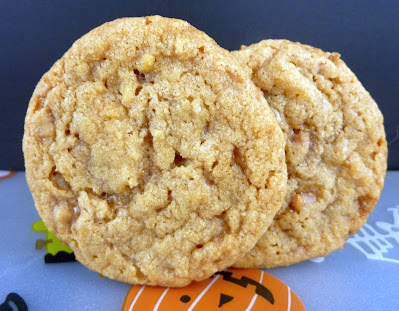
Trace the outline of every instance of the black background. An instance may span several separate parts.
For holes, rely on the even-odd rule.
[[[313,45],[327,51],[337,51],[377,102],[384,115],[387,138],[389,145],[389,169],[399,169],[399,60],[399,1],[377,1],[373,0],[353,1],[178,1],[116,1],[108,0],[88,1],[80,0],[58,1],[42,1],[0,0],[0,153],[0,169],[24,170],[21,144],[24,118],[29,99],[37,82],[51,66],[72,44],[78,38],[96,26],[119,17],[130,16],[160,15],[179,18],[186,20],[215,39],[223,47],[230,50],[239,49],[240,45],[254,43],[267,38],[283,38]]]

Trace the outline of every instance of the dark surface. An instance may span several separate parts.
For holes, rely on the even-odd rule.
[[[0,0],[0,38],[1,46],[0,69],[0,151],[0,169],[24,170],[21,143],[24,117],[29,99],[37,82],[40,78],[51,66],[72,44],[78,38],[93,28],[107,21],[124,16],[140,16],[156,14],[184,19],[210,35],[223,47],[230,50],[237,49],[243,44],[251,44],[267,38],[283,38],[313,45],[328,51],[337,51],[377,102],[385,117],[385,124],[389,146],[389,169],[399,169],[399,111],[398,107],[399,87],[399,1],[229,1],[82,1],[78,0],[60,1],[42,1]]]

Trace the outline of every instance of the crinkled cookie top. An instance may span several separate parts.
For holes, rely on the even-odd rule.
[[[318,256],[323,256],[343,246],[349,235],[356,233],[366,221],[369,214],[373,209],[381,193],[387,165],[387,148],[382,115],[374,101],[355,76],[336,53],[327,53],[309,46],[282,40],[266,40],[232,53],[240,60],[255,83],[262,91],[279,122],[286,139],[286,156],[288,175],[288,190],[282,206],[268,230],[250,253],[236,264],[241,267],[250,267],[254,266],[271,267],[290,264]]]
[[[171,286],[183,286],[194,280],[201,280],[232,264],[251,249],[270,224],[284,197],[286,184],[285,143],[280,127],[262,95],[231,54],[217,45],[210,37],[183,21],[154,16],[143,18],[123,18],[100,26],[79,39],[39,82],[30,101],[25,123],[24,148],[27,179],[37,208],[47,227],[72,248],[78,260],[88,267],[109,277],[131,283]]]

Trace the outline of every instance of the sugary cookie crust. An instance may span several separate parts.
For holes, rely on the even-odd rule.
[[[145,18],[124,18],[102,25],[79,39],[39,82],[30,101],[25,123],[24,148],[27,180],[37,208],[47,227],[72,248],[78,260],[88,267],[109,277],[131,283],[171,286],[183,286],[194,280],[201,280],[232,264],[252,248],[270,223],[281,204],[285,193],[286,173],[283,134],[265,100],[231,54],[218,46],[211,38],[183,21],[154,16]]]
[[[286,138],[286,156],[288,175],[288,189],[282,207],[276,216],[272,224],[253,250],[235,265],[239,267],[272,267],[296,263],[314,257],[323,256],[343,246],[349,235],[357,232],[364,223],[377,202],[382,190],[387,164],[387,146],[383,124],[383,117],[374,101],[355,76],[336,53],[327,53],[309,46],[282,40],[266,40],[233,53],[246,69],[256,85],[260,88],[277,118]]]

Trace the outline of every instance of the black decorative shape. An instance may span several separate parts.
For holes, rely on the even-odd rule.
[[[239,279],[232,277],[232,272],[224,271],[220,271],[222,272],[217,272],[214,274],[218,274],[223,276],[223,280],[225,280],[246,288],[248,284],[254,285],[256,288],[255,293],[261,296],[271,303],[272,304],[274,304],[274,298],[272,292],[263,285],[254,280],[251,279],[245,276],[243,276]]]
[[[11,302],[17,307],[17,311],[28,311],[28,309],[27,305],[22,297],[15,293],[9,293],[6,298],[5,302],[4,303],[0,305],[0,311],[14,311],[14,308],[8,303]]]
[[[220,308],[225,304],[229,302],[234,299],[234,297],[221,293],[220,296],[220,301],[218,307],[219,308]]]
[[[60,251],[55,255],[49,254],[49,253],[45,255],[44,259],[46,264],[52,263],[56,263],[71,262],[76,261],[74,253],[69,253],[64,251]]]
[[[187,295],[183,295],[182,297],[181,295],[180,301],[184,303],[188,303],[191,299],[191,297]]]

